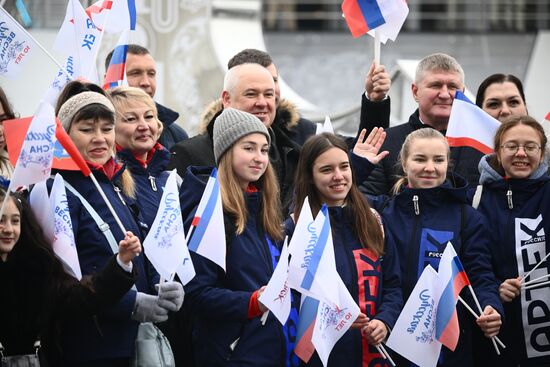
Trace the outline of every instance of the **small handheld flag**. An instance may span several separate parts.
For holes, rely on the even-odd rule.
[[[127,54],[129,39],[129,31],[125,30],[121,34],[113,52],[112,57],[109,64],[105,74],[105,78],[103,86],[105,90],[111,89],[121,85],[124,80],[125,76],[125,66]]]

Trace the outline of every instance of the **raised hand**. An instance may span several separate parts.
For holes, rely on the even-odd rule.
[[[382,159],[386,157],[389,153],[388,151],[384,151],[380,153],[378,153],[385,139],[386,134],[383,128],[375,127],[365,139],[366,131],[365,129],[362,130],[356,143],[353,149],[353,153],[359,156],[367,159],[373,164],[378,164]]]
[[[376,102],[383,100],[389,91],[391,85],[391,81],[390,77],[388,73],[386,73],[384,65],[375,66],[374,61],[370,68],[365,81],[365,86],[366,94],[369,100]]]
[[[119,242],[119,251],[118,255],[120,259],[125,265],[129,265],[132,260],[141,253],[142,249],[141,244],[139,238],[135,236],[131,231],[127,231],[124,239]]]

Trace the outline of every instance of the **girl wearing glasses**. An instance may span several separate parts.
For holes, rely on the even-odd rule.
[[[505,321],[500,336],[507,348],[501,351],[501,356],[497,357],[494,352],[489,352],[490,345],[480,345],[479,359],[482,365],[516,366],[541,366],[550,364],[549,326],[550,322],[550,286],[547,282],[550,274],[550,262],[546,261],[536,268],[527,278],[523,279],[548,253],[548,245],[545,239],[546,231],[550,231],[550,206],[547,201],[550,196],[550,183],[546,150],[547,139],[540,124],[530,116],[511,116],[504,120],[494,136],[494,153],[484,156],[479,165],[480,175],[480,183],[473,200],[474,207],[484,214],[489,224],[491,240],[494,272],[500,283],[499,292],[505,311]]]

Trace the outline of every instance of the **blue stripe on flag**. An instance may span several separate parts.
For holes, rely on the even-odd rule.
[[[135,0],[127,0],[128,2],[128,6],[130,21],[130,30],[135,30],[136,28],[137,17],[136,14],[136,9]]]
[[[441,296],[437,310],[436,323],[436,338],[439,339],[447,326],[456,308],[456,303],[454,286],[455,280],[458,274],[463,270],[462,266],[458,267],[457,262],[453,260],[451,263],[452,271],[452,275]]]
[[[301,287],[308,290],[310,289],[320,262],[322,255],[327,243],[330,229],[330,223],[326,207],[324,204],[321,210],[325,216],[325,221],[315,247],[301,284]]]
[[[213,215],[216,204],[217,198],[220,193],[218,180],[216,179],[210,196],[203,212],[200,220],[198,226],[197,226],[188,246],[189,250],[196,252],[201,242],[210,221]]]
[[[382,25],[385,24],[385,20],[382,14],[379,6],[377,0],[358,0],[358,4],[361,9],[362,14],[366,22],[369,29],[370,30]]]
[[[319,301],[307,295],[300,308],[299,317],[298,328],[297,332],[296,343],[301,339],[308,328],[311,324],[316,319]]]
[[[466,97],[464,93],[458,90],[455,92],[455,96],[454,99],[462,100],[463,101],[472,104],[474,104],[471,100]]]
[[[118,45],[120,46],[116,46],[113,52],[113,54],[109,65],[111,65],[124,64],[126,61],[126,57],[127,53],[128,45]]]

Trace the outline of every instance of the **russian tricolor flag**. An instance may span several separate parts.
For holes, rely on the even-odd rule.
[[[225,270],[226,268],[226,249],[225,230],[221,197],[219,182],[217,178],[217,169],[214,168],[208,181],[193,219],[191,226],[195,228],[192,237],[188,244],[189,250],[201,255],[214,262]]]
[[[122,85],[125,77],[125,66],[127,54],[129,39],[129,31],[125,29],[121,34],[114,50],[108,67],[106,71],[104,80],[103,89],[108,90],[116,87]]]
[[[436,338],[444,345],[452,351],[454,351],[457,345],[460,333],[456,309],[456,305],[460,293],[462,289],[471,284],[458,257],[451,244],[449,242],[444,252],[441,259],[438,273],[442,281],[446,282],[441,295],[436,315]]]
[[[353,37],[357,38],[375,29],[379,30],[380,36],[380,40],[383,44],[389,39],[394,41],[398,34],[408,14],[409,10],[405,0],[344,0],[341,7],[344,16],[351,33]]]
[[[309,296],[303,296],[299,314],[299,318],[295,349],[295,353],[300,359],[306,363],[309,361],[315,350],[312,340],[313,332],[318,311],[319,301]]]
[[[460,147],[461,146],[469,146],[485,154],[493,153],[493,139],[497,129],[500,125],[500,122],[488,114],[472,102],[460,91],[456,91],[450,116],[446,136],[450,146]]]
[[[137,22],[137,14],[135,0],[99,0],[84,10],[90,19],[91,18],[96,26],[101,29],[104,27],[107,33],[117,33],[126,30],[135,30]]]

